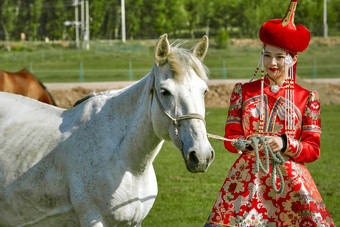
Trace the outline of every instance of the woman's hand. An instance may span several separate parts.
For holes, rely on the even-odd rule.
[[[277,152],[282,150],[283,148],[283,141],[281,137],[275,136],[269,136],[266,138],[269,138],[266,142],[271,148],[273,152]],[[263,147],[262,148],[263,150]]]
[[[282,137],[278,136],[266,136],[267,139],[266,144],[270,146],[273,152],[277,152],[282,150],[284,146]],[[243,150],[242,151],[243,153],[254,154],[254,149],[253,144],[251,144]],[[261,144],[258,145],[258,149],[260,152],[264,152],[264,146]],[[259,136],[256,134],[249,137],[248,138],[249,140],[252,136],[253,137]]]
[[[265,137],[267,138],[266,144],[268,144],[271,148],[273,152],[277,152],[282,150],[283,148],[284,147],[282,138],[278,136],[269,136]],[[264,146],[261,144],[259,144],[258,147],[259,151],[265,152],[264,151]],[[257,135],[252,135],[251,137],[255,136],[259,136]],[[253,147],[253,145],[250,146]]]

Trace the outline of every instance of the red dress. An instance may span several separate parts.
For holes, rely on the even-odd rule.
[[[335,226],[331,217],[325,206],[314,182],[304,163],[316,161],[320,154],[320,143],[321,129],[319,97],[317,91],[310,92],[295,83],[294,92],[295,96],[294,115],[294,136],[287,136],[287,148],[283,155],[287,161],[280,167],[284,180],[284,191],[280,194],[276,194],[272,188],[270,174],[265,175],[262,171],[255,174],[255,155],[250,152],[245,152],[239,157],[231,168],[221,189],[205,227],[220,226],[281,226]],[[258,133],[260,113],[261,95],[261,89],[260,80],[253,82],[235,85],[231,98],[225,130],[225,137],[231,139],[250,136]],[[285,133],[285,106],[287,102],[285,98],[285,89],[281,88],[277,93],[271,92],[268,79],[266,76],[264,88],[265,117],[264,126],[265,135],[275,135],[279,136]],[[237,153],[235,147],[229,142],[225,142],[225,148],[231,152]],[[276,186],[280,189],[280,181],[277,177]]]

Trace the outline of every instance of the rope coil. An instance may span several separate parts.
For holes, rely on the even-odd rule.
[[[285,159],[282,157],[281,152],[273,152],[270,146],[265,141],[269,138],[258,136],[252,137],[248,140],[242,138],[236,139],[229,139],[219,136],[207,133],[208,138],[212,138],[231,142],[234,147],[239,151],[238,153],[242,154],[242,150],[248,146],[252,144],[254,149],[255,157],[255,174],[261,170],[264,174],[271,174],[271,182],[273,189],[277,194],[281,194],[284,190],[284,181],[282,173],[279,165],[283,165],[285,163]],[[259,152],[259,143],[264,147],[265,159],[265,165],[261,162]],[[279,177],[281,185],[279,189],[276,185],[277,175]],[[272,161],[272,172],[270,173],[270,169],[269,156],[271,157]]]

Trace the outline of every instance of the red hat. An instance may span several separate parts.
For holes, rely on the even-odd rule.
[[[285,16],[282,20],[280,19],[275,19],[265,22],[262,26],[259,33],[260,39],[263,43],[275,46],[282,48],[291,52],[303,52],[308,46],[310,39],[310,34],[308,30],[303,25],[299,25],[295,26],[294,19],[295,12],[297,3],[297,0],[291,0],[291,2],[287,12]]]

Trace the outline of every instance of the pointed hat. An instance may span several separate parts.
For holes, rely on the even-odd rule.
[[[291,0],[289,7],[285,16],[283,19],[275,19],[265,22],[262,26],[259,33],[260,39],[263,43],[271,45],[276,46],[294,53],[299,52],[303,52],[308,46],[310,39],[310,34],[307,28],[302,25],[295,25],[294,21],[294,17],[297,3],[298,0]]]

